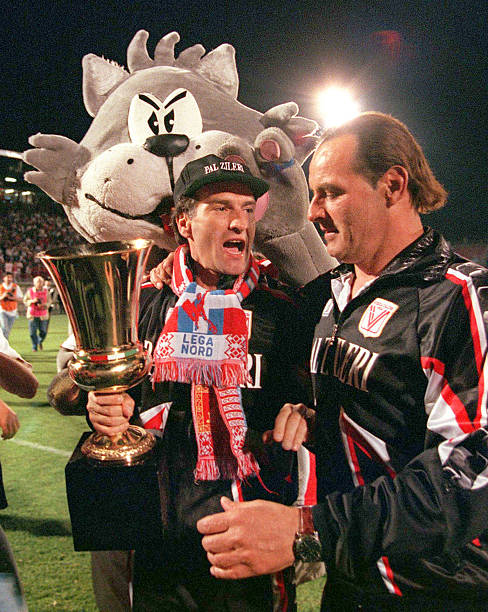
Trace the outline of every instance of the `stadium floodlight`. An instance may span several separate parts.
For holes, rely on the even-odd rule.
[[[353,97],[352,93],[348,90],[342,87],[335,86],[331,86],[319,93],[318,98],[319,111],[322,118],[322,124],[324,128],[328,128],[335,127],[351,119],[360,113],[360,108],[358,103]]]

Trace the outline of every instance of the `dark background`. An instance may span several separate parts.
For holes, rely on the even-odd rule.
[[[145,28],[150,34],[148,45],[150,56],[160,38],[174,29],[182,36],[175,53],[199,42],[209,51],[226,41],[235,47],[240,83],[239,101],[262,112],[273,106],[293,99],[300,105],[300,114],[321,121],[315,98],[319,90],[335,82],[353,89],[363,109],[388,112],[406,123],[420,142],[437,176],[450,193],[448,207],[426,218],[426,222],[442,230],[451,241],[487,239],[487,153],[488,118],[486,106],[488,74],[487,45],[487,1],[411,0],[407,2],[343,1],[295,2],[286,0],[262,2],[244,1],[179,2],[91,0],[15,0],[2,6],[0,56],[0,148],[21,151],[28,148],[27,137],[35,132],[58,133],[80,142],[91,120],[83,106],[81,60],[86,53],[94,53],[126,66],[126,48],[136,31]]]

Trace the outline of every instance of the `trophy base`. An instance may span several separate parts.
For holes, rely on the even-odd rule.
[[[153,448],[156,442],[155,436],[140,426],[130,425],[126,432],[114,439],[99,433],[95,433],[89,436],[81,446],[81,452],[90,459],[98,461],[131,465],[141,460],[141,458]]]
[[[81,449],[86,440],[91,434],[86,432],[82,436],[65,468],[66,488],[75,551],[100,550],[134,550],[144,542],[157,542],[163,538],[163,524],[168,523],[164,512],[167,507],[164,481],[165,475],[161,465],[161,447],[157,442],[153,449],[142,456],[132,465],[109,462],[95,462],[84,455]]]

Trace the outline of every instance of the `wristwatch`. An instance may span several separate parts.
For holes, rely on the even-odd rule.
[[[318,533],[314,528],[312,510],[312,506],[299,506],[299,526],[295,536],[293,547],[294,556],[296,560],[306,562],[318,562],[322,560],[322,548]]]

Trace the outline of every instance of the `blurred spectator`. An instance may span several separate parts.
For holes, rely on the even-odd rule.
[[[15,320],[18,315],[17,302],[23,299],[23,294],[17,284],[13,282],[13,276],[12,272],[6,272],[4,276],[2,284],[0,286],[0,327],[6,339],[8,339],[10,334],[11,329]]]
[[[47,290],[44,285],[44,278],[41,276],[36,276],[33,280],[33,286],[27,290],[24,296],[24,302],[27,307],[26,315],[29,321],[29,332],[33,351],[43,350],[43,342],[47,333],[49,321],[49,308],[51,304],[51,298]]]

